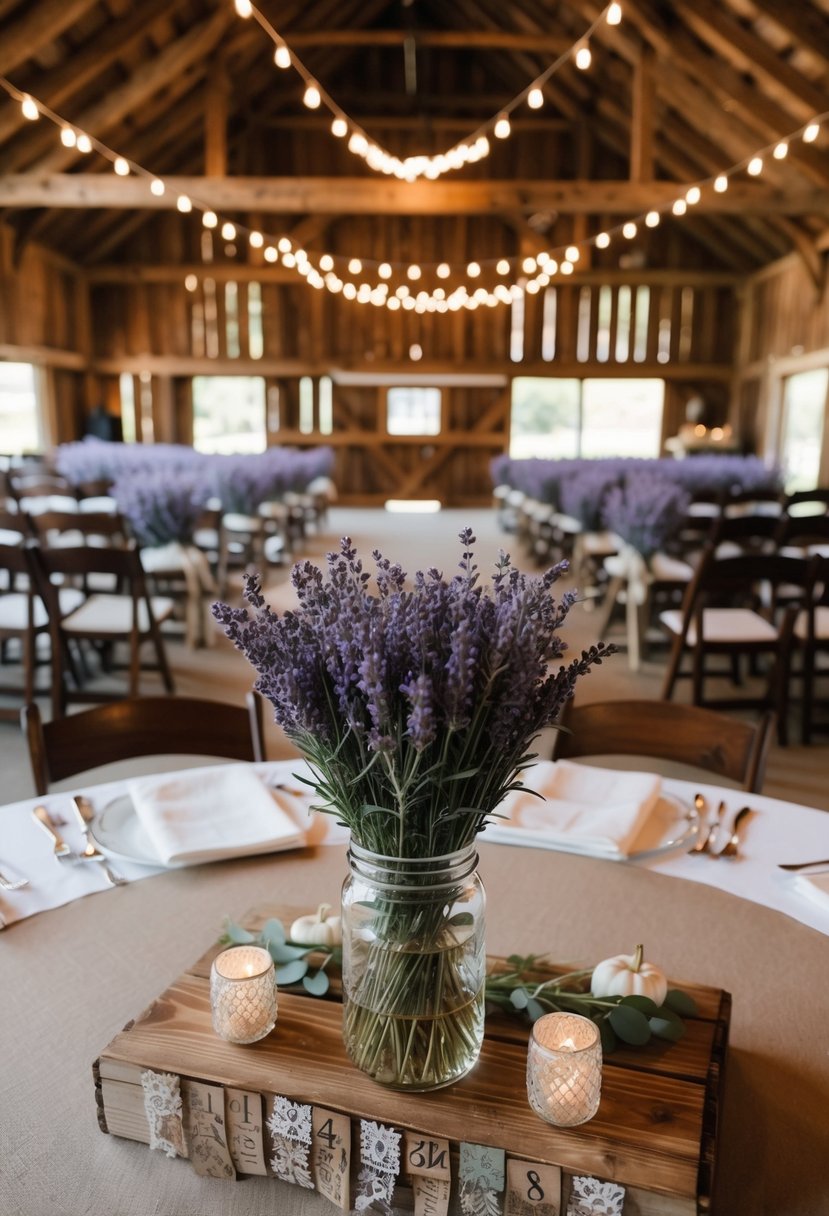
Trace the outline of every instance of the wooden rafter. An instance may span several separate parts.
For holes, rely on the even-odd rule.
[[[399,182],[373,178],[327,177],[235,177],[220,179],[168,176],[166,193],[160,197],[151,194],[147,180],[133,176],[123,178],[101,174],[30,174],[0,177],[0,206],[22,207],[175,209],[177,196],[184,194],[219,209],[235,211],[260,210],[267,213],[290,213],[408,215],[497,214],[506,211],[520,213],[549,209],[570,213],[627,215],[669,205],[678,196],[676,183],[578,180],[549,182],[541,180]],[[737,214],[826,214],[829,202],[825,192],[809,189],[795,191],[771,187],[761,182],[735,182],[724,195],[708,193],[698,205],[700,211]]]
[[[62,32],[79,20],[97,4],[98,0],[41,0],[40,4],[27,4],[25,14],[8,28],[0,31],[0,75],[5,75],[12,72],[23,63],[37,55],[39,51],[58,38]]]

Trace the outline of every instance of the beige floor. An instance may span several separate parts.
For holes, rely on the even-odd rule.
[[[525,556],[515,549],[515,538],[500,531],[494,513],[487,510],[444,511],[436,515],[391,515],[379,510],[334,509],[320,534],[308,538],[302,555],[320,561],[342,535],[350,535],[370,566],[371,549],[378,548],[410,572],[434,565],[451,575],[461,553],[456,533],[469,523],[478,536],[476,551],[482,572],[490,570],[500,548],[512,551],[517,564],[529,569],[534,568]],[[212,647],[189,651],[180,640],[169,640],[168,649],[179,694],[203,696],[241,703],[253,680],[251,667],[219,634]],[[808,749],[797,745],[772,750],[764,792],[770,795],[829,810],[829,735]],[[622,652],[584,679],[577,693],[581,701],[659,696],[665,654],[650,658],[635,675],[628,670],[626,657]],[[3,804],[33,795],[24,741],[15,723],[1,722],[0,727],[0,768]],[[573,652],[596,640],[596,615],[581,603],[573,609],[565,629],[565,638]],[[268,597],[276,609],[288,608],[293,602],[288,570],[273,568],[268,579]],[[273,758],[295,754],[292,747],[273,724],[268,725],[268,754]],[[141,690],[146,693],[160,691],[156,676],[148,675]],[[124,771],[123,765],[97,771],[98,780]],[[538,751],[549,750],[550,738],[541,738]],[[161,767],[156,760],[130,768]],[[680,686],[679,699],[689,696],[687,686]],[[65,784],[78,785],[76,778]]]

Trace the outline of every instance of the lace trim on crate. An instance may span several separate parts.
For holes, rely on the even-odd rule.
[[[362,1212],[375,1203],[386,1213],[391,1213],[391,1204],[396,1180],[400,1167],[400,1146],[401,1134],[393,1128],[368,1120],[361,1120],[361,1168],[358,1178],[357,1192],[354,1203],[355,1211]]]
[[[272,1113],[267,1122],[273,1138],[273,1153],[270,1164],[275,1175],[283,1181],[309,1189],[314,1189],[309,1160],[312,1129],[312,1105],[294,1102],[278,1095],[274,1100]]]
[[[179,1077],[173,1074],[157,1073],[147,1070],[140,1075],[144,1097],[144,1108],[150,1132],[149,1148],[163,1151],[170,1158],[186,1155],[182,1117],[182,1102]]]
[[[625,1188],[613,1182],[603,1182],[591,1176],[574,1176],[571,1181],[571,1189],[566,1216],[622,1216],[625,1196]]]

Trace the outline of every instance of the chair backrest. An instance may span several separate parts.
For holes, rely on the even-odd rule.
[[[208,700],[170,696],[133,698],[115,702],[43,723],[37,704],[29,703],[21,710],[21,724],[27,740],[36,794],[47,794],[51,783],[104,764],[149,755],[191,754],[247,761],[264,760],[261,701],[251,695],[247,708]]]
[[[773,489],[759,490],[726,491],[723,496],[722,503],[723,514],[727,516],[749,514],[779,516],[783,513],[785,497],[781,492]]]
[[[713,549],[707,552],[687,592],[685,603],[686,611],[694,604],[700,610],[704,604],[716,605],[732,603],[741,605],[763,603],[773,610],[776,606],[776,590],[785,586],[789,601],[791,588],[801,588],[805,601],[812,590],[820,559],[776,553],[743,555],[719,559]]]
[[[577,707],[569,703],[562,716],[553,751],[553,759],[611,755],[624,755],[650,757],[693,766],[738,783],[746,791],[761,792],[775,715],[769,712],[755,725],[714,711],[673,702],[651,700],[601,702]]]
[[[0,543],[0,594],[13,593],[28,593],[31,602],[30,587],[30,564],[25,550],[22,544],[8,544]],[[22,577],[25,581],[18,586],[18,577]]]
[[[123,546],[127,540],[127,525],[120,515],[101,511],[77,512],[48,510],[28,516],[32,530],[42,543],[47,544],[57,539],[57,543],[64,544],[68,543],[64,538],[68,536],[74,545],[91,543]]]
[[[781,523],[780,515],[751,514],[737,516],[721,516],[715,525],[712,534],[712,541],[715,546],[729,543],[747,551],[772,551],[775,546],[775,539]]]
[[[778,522],[778,530],[775,538],[779,547],[790,546],[808,553],[812,549],[819,546],[823,549],[829,547],[829,514],[825,515],[786,516]]]
[[[791,513],[796,517],[808,517],[813,514],[820,515],[829,515],[829,488],[814,488],[816,489],[795,492],[787,495],[785,502],[785,509],[787,513]],[[817,509],[813,511],[804,512],[799,509],[805,506],[811,506]]]

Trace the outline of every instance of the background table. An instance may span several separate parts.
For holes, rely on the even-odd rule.
[[[106,1042],[186,967],[219,931],[223,917],[267,901],[304,905],[319,898],[335,904],[346,867],[343,849],[331,847],[170,872],[87,898],[19,923],[0,937],[3,982],[0,1032],[5,1049],[0,1092],[0,1210],[7,1216],[77,1216],[77,1212],[143,1216],[156,1212],[192,1216],[208,1211],[251,1216],[330,1213],[330,1204],[309,1193],[271,1180],[250,1178],[234,1184],[198,1178],[184,1161],[170,1161],[140,1145],[103,1135],[97,1127],[91,1064]],[[648,954],[674,977],[727,988],[735,998],[715,1208],[724,1216],[816,1216],[829,1207],[829,1050],[829,942],[825,936],[778,913],[707,887],[633,867],[545,851],[482,845],[481,870],[488,892],[488,950],[493,954],[544,950],[558,961],[594,961],[645,942]]]

